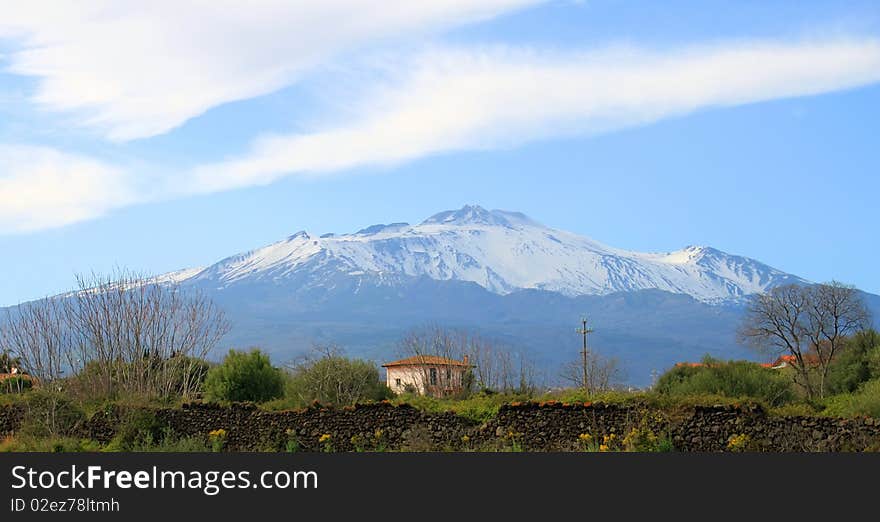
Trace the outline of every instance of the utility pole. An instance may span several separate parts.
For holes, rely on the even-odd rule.
[[[582,328],[577,330],[577,333],[582,334],[583,338],[582,363],[583,379],[583,386],[585,391],[588,391],[588,359],[587,338],[587,334],[594,332],[592,328],[587,328],[587,318],[582,318]]]

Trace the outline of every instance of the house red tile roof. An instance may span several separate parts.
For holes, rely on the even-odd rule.
[[[0,373],[0,381],[3,381],[7,379],[14,378],[20,378],[32,381],[36,381],[36,379],[30,375],[26,374],[18,373],[15,374],[11,373]]]
[[[680,362],[675,364],[676,367],[707,367],[708,365],[702,362]],[[760,363],[760,367],[771,368],[777,363]]]
[[[404,366],[430,365],[449,366],[470,367],[466,360],[462,361],[439,356],[427,355],[420,355],[402,359],[384,364],[381,367]]]
[[[797,358],[793,355],[787,354],[779,356],[773,364],[774,368],[785,364],[797,364]],[[813,366],[819,366],[819,360],[816,354],[811,353],[807,353],[802,355],[803,360],[806,365]]]

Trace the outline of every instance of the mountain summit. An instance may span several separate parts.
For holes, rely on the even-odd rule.
[[[391,286],[402,279],[425,277],[439,281],[473,282],[495,294],[505,295],[520,290],[533,289],[559,293],[569,297],[655,289],[677,294],[685,294],[705,303],[722,303],[735,301],[778,285],[803,280],[749,258],[731,255],[709,247],[690,246],[673,252],[643,253],[614,248],[585,237],[545,226],[518,212],[485,209],[476,205],[467,205],[459,209],[437,213],[417,225],[400,223],[372,225],[352,234],[318,236],[302,231],[282,241],[222,260],[206,269],[181,271],[177,281],[206,283],[218,289],[255,283],[315,288],[338,285],[341,278]]]

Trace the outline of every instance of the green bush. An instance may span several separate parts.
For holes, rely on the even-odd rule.
[[[719,361],[706,357],[701,366],[678,366],[668,371],[660,377],[655,387],[656,393],[673,396],[693,396],[711,394],[734,398],[750,398],[759,400],[770,406],[778,406],[793,401],[794,395],[791,380],[780,372],[747,361]]]
[[[33,388],[33,382],[30,378],[24,377],[17,376],[4,379],[0,382],[0,394],[23,393]]]
[[[219,365],[210,369],[204,383],[205,397],[209,400],[223,402],[239,402],[243,401],[264,402],[281,397],[284,392],[284,379],[281,371],[272,366],[268,356],[256,348],[248,352],[230,350],[223,362]]]
[[[847,417],[862,416],[870,416],[880,418],[880,379],[864,382],[855,392],[840,394],[829,398],[825,400],[826,408],[823,414],[831,416]]]
[[[315,401],[325,404],[350,405],[361,402],[379,401],[390,398],[394,395],[380,378],[379,369],[372,362],[335,355],[328,355],[302,364],[293,370],[287,383],[285,396],[290,406],[304,406]]]
[[[820,415],[824,409],[823,405],[817,403],[807,402],[797,402],[788,404],[770,409],[768,412],[771,415],[778,417],[790,417],[792,416],[807,417]]]
[[[826,385],[828,391],[833,394],[855,392],[861,384],[873,379],[880,379],[880,333],[874,330],[867,330],[858,333],[853,336],[845,343],[841,352],[830,365]]]
[[[450,411],[467,418],[481,422],[485,422],[496,416],[501,406],[506,404],[529,401],[530,396],[525,394],[516,394],[496,393],[481,391],[465,399],[445,398],[438,398],[416,394],[402,394],[393,401],[397,404],[407,404],[426,412],[435,413]]]
[[[39,388],[33,390],[26,395],[24,401],[25,413],[20,430],[21,434],[37,437],[66,437],[75,435],[86,418],[85,414],[81,408],[61,392],[49,390],[45,388]]]
[[[184,437],[177,437],[167,429],[161,438],[154,440],[145,440],[140,443],[133,446],[127,451],[138,452],[164,452],[183,453],[200,452],[204,453],[212,451],[203,437],[196,436]]]
[[[126,399],[136,396],[141,398],[156,399],[167,402],[176,400],[185,394],[190,395],[201,390],[210,367],[206,360],[180,355],[163,359],[157,358],[135,363],[120,361],[107,364],[101,364],[95,361],[88,362],[74,375],[65,381],[65,388],[68,393],[87,402]],[[132,387],[126,375],[145,373],[141,387]]]
[[[135,451],[136,447],[148,446],[167,437],[167,425],[159,420],[157,416],[151,411],[139,408],[134,408],[123,412],[120,417],[117,431],[111,445],[121,451]]]

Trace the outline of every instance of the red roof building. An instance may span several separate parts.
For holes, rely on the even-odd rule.
[[[455,394],[463,389],[466,374],[472,366],[465,355],[462,361],[445,357],[430,355],[418,355],[390,362],[382,365],[386,370],[386,382],[389,388],[396,393],[411,391],[424,395],[443,396]]]

